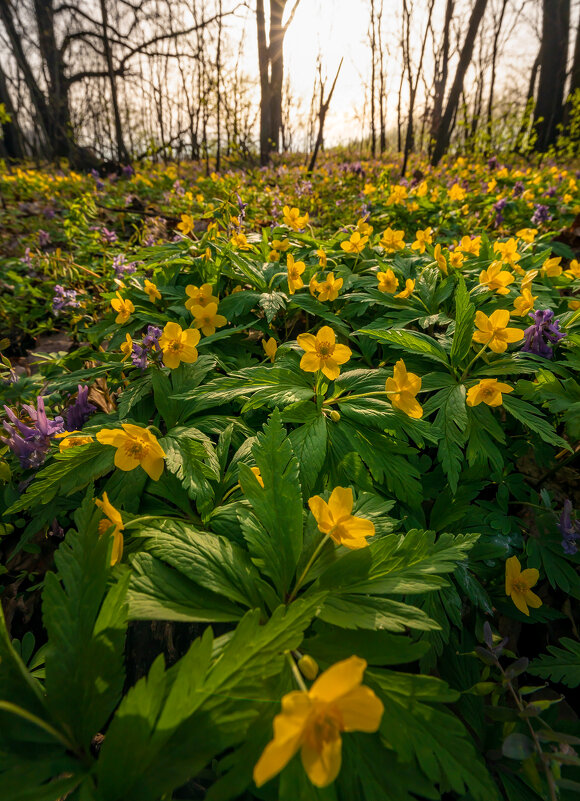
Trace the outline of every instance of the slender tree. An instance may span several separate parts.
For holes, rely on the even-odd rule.
[[[546,151],[551,145],[555,144],[558,133],[558,125],[563,121],[564,107],[564,93],[567,75],[568,43],[570,27],[570,0],[543,0],[543,15],[540,57],[540,75],[534,115],[534,123],[537,134],[536,149],[541,152]]]

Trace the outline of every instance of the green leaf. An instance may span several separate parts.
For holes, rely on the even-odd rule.
[[[355,654],[364,659],[370,664],[380,666],[410,663],[421,658],[429,648],[428,643],[421,641],[413,642],[409,637],[382,631],[375,631],[351,629],[347,630],[323,623],[315,623],[315,636],[306,639],[301,650],[319,660],[329,664],[342,660],[345,654]]]
[[[190,497],[195,500],[200,513],[211,510],[214,496],[214,490],[209,481],[219,481],[220,475],[220,466],[213,445],[207,436],[197,429],[193,428],[178,427],[173,429],[160,442],[166,454],[165,463],[168,470],[175,474]]]
[[[470,296],[467,290],[464,278],[460,274],[458,284],[455,295],[456,306],[455,323],[455,328],[450,355],[451,365],[458,366],[467,355],[471,347],[474,329],[475,307],[470,301]]]
[[[542,655],[531,663],[527,672],[555,682],[561,682],[571,688],[577,687],[580,683],[580,643],[569,638],[563,637],[559,644],[564,647],[547,646],[549,654]]]
[[[322,414],[318,414],[315,418],[291,432],[289,438],[294,453],[298,462],[300,471],[300,481],[303,492],[306,497],[310,496],[326,457],[327,433],[327,426],[326,419]]]
[[[448,359],[447,354],[443,347],[431,336],[417,332],[412,332],[400,329],[383,330],[379,330],[371,328],[362,328],[355,333],[366,335],[383,343],[408,352],[419,354],[443,364],[448,365]]]
[[[404,632],[406,628],[420,630],[440,629],[439,625],[428,617],[423,611],[409,604],[369,595],[364,596],[344,594],[339,596],[333,594],[327,598],[320,612],[320,619],[341,628],[350,629],[367,629],[373,631],[379,631]]]
[[[47,573],[43,597],[43,619],[48,635],[46,654],[46,682],[47,704],[53,715],[72,733],[75,742],[88,751],[92,737],[104,726],[120,698],[124,681],[124,646],[127,623],[126,595],[129,581],[128,573],[107,592],[110,570],[109,563],[110,537],[98,535],[96,513],[90,524],[77,532],[71,531],[54,556],[58,574]],[[93,504],[92,496],[86,496],[85,505]]]
[[[172,398],[173,388],[169,376],[159,369],[154,369],[151,373],[151,381],[153,389],[155,407],[161,415],[168,429],[172,428],[176,424],[179,413],[179,404]]]
[[[464,385],[456,385],[448,389],[442,389],[438,395],[440,402],[439,411],[433,426],[439,435],[438,457],[449,482],[452,492],[456,493],[463,457],[462,446],[466,440],[468,419],[465,401],[466,393]]]
[[[298,463],[294,455],[290,441],[282,425],[279,411],[275,410],[262,432],[258,434],[252,452],[260,472],[264,486],[262,487],[248,466],[240,464],[240,482],[243,491],[250,503],[261,527],[245,527],[244,533],[251,555],[259,560],[262,572],[272,579],[281,598],[288,592],[302,550],[303,536],[303,504],[300,484]]]
[[[543,415],[541,415],[535,407],[518,398],[512,397],[508,395],[503,395],[503,405],[510,414],[526,426],[539,435],[542,440],[557,447],[566,449],[571,451],[570,444],[556,433],[553,427]]]
[[[56,453],[53,460],[48,466],[37,473],[33,482],[19,500],[8,509],[7,513],[12,514],[32,507],[37,504],[48,504],[56,495],[67,496],[84,488],[92,481],[113,469],[114,449],[94,442],[89,444],[66,449],[61,453]]]

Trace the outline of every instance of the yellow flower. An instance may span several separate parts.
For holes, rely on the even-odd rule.
[[[334,301],[338,297],[339,291],[343,285],[343,279],[341,278],[335,279],[333,272],[330,272],[326,277],[324,282],[319,282],[316,291],[319,293],[317,298],[321,301]]]
[[[174,322],[168,322],[165,326],[162,334],[159,338],[159,344],[163,353],[163,361],[165,365],[171,369],[177,368],[181,362],[188,363],[194,363],[198,357],[198,352],[195,346],[199,343],[200,338],[200,334],[198,330],[190,329],[183,330],[180,325]]]
[[[427,244],[432,244],[432,229],[433,228],[429,227],[423,230],[418,230],[416,233],[416,238],[412,245],[411,244],[412,249],[419,251],[420,254],[424,253]]]
[[[399,283],[398,279],[392,269],[388,268],[386,271],[377,273],[378,286],[378,290],[385,293],[393,294],[398,287]]]
[[[543,264],[540,272],[543,276],[550,277],[556,277],[562,275],[562,268],[560,265],[561,257],[553,257],[546,260]]]
[[[505,352],[509,343],[513,343],[522,340],[524,336],[521,330],[507,327],[509,323],[510,314],[508,310],[496,310],[488,317],[482,311],[478,310],[475,316],[475,325],[479,330],[474,333],[473,340],[480,344],[487,344],[492,351],[496,353],[501,353]]]
[[[448,196],[450,200],[455,201],[455,200],[460,201],[464,199],[466,194],[466,190],[458,184],[454,183],[448,191]]]
[[[410,417],[416,419],[422,418],[423,413],[423,409],[416,399],[416,395],[421,390],[422,380],[418,375],[412,373],[408,373],[403,358],[396,362],[394,369],[394,377],[386,379],[385,389],[393,406],[402,411]]]
[[[580,309],[580,300],[576,300],[572,299],[568,301],[568,308],[571,310],[575,311],[579,309]]]
[[[406,279],[405,285],[405,289],[399,293],[394,296],[397,298],[403,298],[401,299],[407,298],[414,292],[415,281],[411,279]]]
[[[278,346],[276,341],[272,336],[268,340],[262,339],[262,345],[267,356],[273,364],[275,359],[275,355],[277,351]]]
[[[190,308],[190,312],[194,318],[193,327],[201,330],[205,336],[209,336],[215,333],[216,328],[222,327],[226,325],[227,321],[226,317],[217,313],[218,305],[215,301],[204,306],[195,305]]]
[[[515,235],[527,243],[532,243],[534,240],[539,230],[532,228],[524,228],[517,231]]]
[[[192,216],[188,214],[181,214],[181,222],[177,224],[177,229],[181,231],[184,236],[186,236],[194,230],[194,220]]]
[[[254,768],[253,775],[255,783],[259,787],[279,773],[300,749],[303,767],[313,785],[322,788],[332,783],[338,775],[341,765],[341,733],[353,731],[376,732],[380,725],[384,709],[383,704],[371,689],[361,684],[367,662],[356,655],[335,664],[321,674],[308,691],[293,691],[283,696],[281,713],[275,717],[273,725],[274,734],[273,739],[266,747]]]
[[[309,215],[307,212],[301,216],[299,209],[295,207],[291,208],[288,206],[283,206],[283,222],[295,231],[298,231],[306,226],[309,220]]]
[[[189,310],[194,306],[200,306],[205,307],[211,303],[218,303],[219,301],[217,297],[213,295],[213,288],[208,282],[200,287],[193,285],[186,286],[185,291],[189,298],[185,303],[185,307]]]
[[[317,279],[317,274],[316,274],[311,277],[309,284],[309,290],[310,294],[314,297],[315,293],[318,289],[320,281],[319,283]]]
[[[528,606],[534,608],[539,608],[542,604],[541,599],[530,590],[537,582],[539,578],[539,571],[535,568],[529,568],[522,571],[520,561],[515,555],[506,560],[505,589],[506,595],[510,596],[516,607],[524,614],[529,616],[529,611]]]
[[[478,384],[470,388],[467,393],[466,402],[468,406],[476,406],[483,402],[489,406],[499,406],[503,403],[502,392],[506,394],[513,391],[513,387],[501,382],[494,378],[481,379]]]
[[[147,279],[145,279],[144,286],[144,291],[148,296],[151,302],[154,303],[157,299],[161,299],[161,294],[154,283]]]
[[[241,233],[234,233],[232,236],[230,241],[233,247],[242,250],[247,250],[251,249],[251,244],[247,240],[246,235],[240,232]]]
[[[255,466],[250,468],[251,472],[253,473],[261,487],[264,488],[264,482],[259,468]]]
[[[366,183],[364,186],[363,190],[363,194],[368,195],[372,194],[376,191],[376,187],[370,183]]]
[[[425,197],[428,191],[428,186],[427,181],[423,180],[417,186],[415,190],[415,195],[418,197]]]
[[[345,252],[357,254],[361,253],[364,249],[369,238],[368,236],[362,236],[358,231],[354,231],[350,237],[350,239],[342,242],[341,247]]]
[[[73,431],[55,434],[55,438],[60,439],[59,448],[60,453],[72,447],[76,447],[91,443],[93,442],[93,437],[89,435],[85,435],[80,431]]]
[[[117,312],[117,316],[115,319],[116,324],[122,324],[126,323],[135,309],[133,303],[128,299],[124,300],[118,291],[116,292],[117,298],[112,299],[110,302],[113,310]]]
[[[280,240],[274,239],[271,244],[271,250],[268,256],[268,260],[271,262],[276,261],[282,254],[288,250],[291,244],[288,238],[284,238],[286,239]]]
[[[98,531],[101,536],[107,533],[110,528],[115,527],[112,533],[113,541],[113,545],[110,564],[113,566],[121,561],[123,550],[124,541],[122,532],[124,529],[121,513],[110,503],[106,492],[103,492],[103,500],[95,499],[95,503],[101,510],[106,517],[99,522]]]
[[[402,230],[394,230],[389,227],[382,233],[379,243],[382,248],[388,253],[396,252],[398,250],[403,249],[407,246],[404,241],[405,232]]]
[[[434,249],[434,256],[439,268],[444,275],[448,275],[448,268],[446,259],[442,252],[440,244],[437,244]]]
[[[501,261],[513,266],[521,259],[521,255],[517,251],[517,243],[516,239],[512,238],[505,243],[499,242],[494,243],[494,252],[499,253]]]
[[[477,236],[472,238],[466,235],[467,236],[463,236],[457,248],[457,250],[462,252],[467,255],[479,256],[481,244],[481,236]]]
[[[327,255],[325,251],[321,248],[317,249],[316,254],[319,258],[319,265],[322,269],[326,268],[327,264]]]
[[[450,267],[451,265],[455,270],[459,270],[462,268],[465,258],[462,252],[455,250],[448,253]]]
[[[534,302],[537,298],[537,296],[533,296],[529,288],[522,288],[522,294],[514,300],[514,311],[510,312],[510,316],[526,316],[533,310]]]
[[[151,478],[157,481],[163,472],[165,454],[156,437],[147,429],[128,423],[122,423],[122,429],[104,429],[97,433],[96,438],[102,444],[111,445],[117,449],[114,460],[115,466],[124,471],[131,471],[140,465]]]
[[[523,292],[524,289],[529,288],[531,289],[531,285],[533,281],[538,275],[538,270],[528,270],[524,275],[521,282],[521,291]]]
[[[365,236],[369,237],[373,232],[373,227],[367,222],[367,218],[363,217],[358,220],[356,226],[356,230],[361,236]]]
[[[318,495],[309,499],[308,504],[317,523],[319,531],[331,537],[336,544],[345,546],[350,549],[360,549],[368,546],[367,537],[374,536],[375,528],[371,521],[352,515],[353,497],[351,488],[336,487],[332,492],[327,503]]]
[[[297,338],[298,344],[305,352],[301,359],[300,368],[306,372],[316,372],[320,370],[330,380],[335,380],[340,374],[340,365],[345,364],[352,355],[351,349],[344,345],[336,343],[335,331],[328,326],[323,326],[316,335],[310,334],[300,334]]]
[[[406,187],[401,185],[395,185],[391,190],[387,200],[388,205],[403,203],[409,193]]]
[[[486,270],[482,270],[479,277],[479,283],[487,286],[490,291],[495,291],[499,294],[504,295],[509,293],[508,285],[514,282],[515,279],[511,272],[501,270],[501,262],[494,260]]]
[[[573,280],[576,279],[580,279],[580,264],[578,260],[574,259],[570,263],[568,269],[564,273],[567,277]]]
[[[302,288],[304,285],[301,275],[305,270],[305,265],[303,261],[295,262],[293,255],[288,253],[287,258],[287,275],[289,294],[294,294],[296,290]]]
[[[123,354],[122,361],[126,361],[131,355],[133,347],[133,342],[131,337],[127,332],[125,342],[121,344],[120,349]]]

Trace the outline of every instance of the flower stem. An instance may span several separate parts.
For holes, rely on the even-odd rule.
[[[461,377],[461,381],[464,381],[468,375],[470,369],[478,358],[481,356],[486,349],[489,343],[485,343],[469,363],[465,369]]]
[[[289,651],[286,654],[288,660],[294,677],[298,685],[302,691],[307,692],[307,688],[303,678],[298,668],[294,659]]]
[[[294,588],[287,601],[287,603],[291,603],[295,598],[299,590],[306,578],[309,571],[329,538],[329,534],[325,534],[308,561],[302,573],[298,579]]]
[[[380,391],[376,391],[365,393],[357,394],[334,398],[332,399],[328,399],[323,402],[323,406],[341,403],[346,401],[357,400],[363,398],[374,396],[396,394],[398,391],[390,391],[382,390]]]

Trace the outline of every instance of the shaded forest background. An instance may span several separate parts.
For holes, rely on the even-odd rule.
[[[291,77],[284,65],[284,40],[299,7],[310,0],[251,0],[247,3],[222,0],[0,0],[0,104],[3,134],[0,149],[5,159],[67,160],[77,169],[119,164],[146,157],[200,160],[219,171],[224,159],[268,163],[276,154],[299,149],[297,132],[305,132],[305,149],[311,152],[310,167],[324,143],[324,123],[341,69],[327,76],[321,53],[313,77],[312,99],[307,114],[297,115]],[[563,137],[573,158],[580,148],[580,4],[571,0],[362,0],[352,4],[354,13],[368,16],[367,42],[370,68],[361,85],[359,147],[361,155],[375,156],[390,148],[403,153],[403,174],[411,153],[424,151],[435,165],[451,146],[485,153],[548,151]],[[515,37],[527,36],[533,57],[530,70],[521,70],[517,85],[506,79],[505,63]],[[244,56],[245,41],[251,34],[257,43],[257,62],[252,66]],[[345,131],[344,145],[356,137]],[[387,89],[396,75],[397,91]]]

